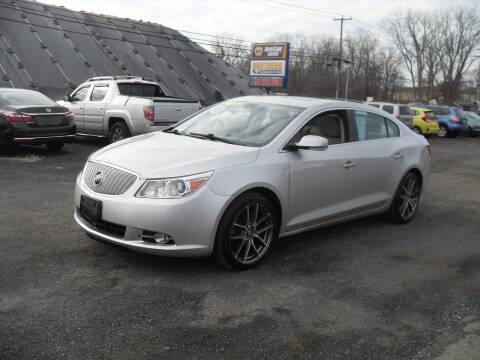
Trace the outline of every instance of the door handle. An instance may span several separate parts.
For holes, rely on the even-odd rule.
[[[99,110],[103,110],[103,107],[100,107]]]
[[[178,111],[182,111],[182,109],[181,108],[177,108],[174,110]]]
[[[78,109],[83,110],[83,108],[81,107]]]
[[[347,169],[352,168],[357,166],[358,165],[354,162],[350,160],[349,161],[345,161],[343,165],[344,168]]]
[[[397,160],[401,159],[405,156],[403,154],[399,153],[395,153],[393,156],[394,159]]]

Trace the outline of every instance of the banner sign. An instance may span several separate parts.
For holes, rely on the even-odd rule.
[[[288,84],[288,71],[289,49],[289,43],[285,42],[281,42],[279,43],[252,43],[251,52],[250,74],[249,85],[253,87],[263,87],[267,88],[274,87],[287,88]]]

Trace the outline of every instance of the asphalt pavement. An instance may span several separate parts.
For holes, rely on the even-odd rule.
[[[73,190],[75,178],[90,153],[105,145],[102,141],[84,139],[68,145],[57,155],[41,147],[0,148],[0,359],[384,359],[480,359],[480,139],[459,137],[454,139],[431,139],[433,163],[430,185],[422,196],[419,211],[412,222],[404,226],[392,225],[379,215],[278,240],[261,266],[245,272],[233,272],[222,268],[207,259],[174,259],[145,255],[91,240],[73,221]]]

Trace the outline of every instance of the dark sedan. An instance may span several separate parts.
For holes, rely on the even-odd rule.
[[[75,135],[76,130],[74,116],[67,108],[60,106],[55,102],[46,96],[36,91],[23,89],[0,88],[0,144],[23,143],[23,144],[40,145],[45,144],[50,150],[59,151],[63,146],[65,142],[71,142]]]

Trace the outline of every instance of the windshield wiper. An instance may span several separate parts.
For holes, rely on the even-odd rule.
[[[202,138],[214,141],[218,141],[231,144],[240,145],[244,145],[240,143],[235,141],[220,137],[216,136],[215,135],[211,133],[207,134],[198,133],[194,132],[189,132],[191,133],[185,134],[195,137]]]

